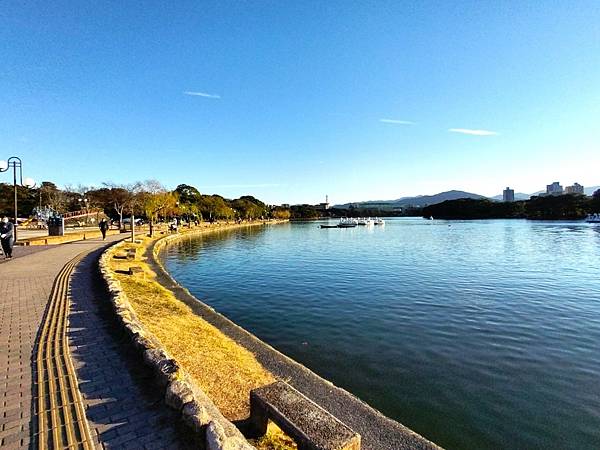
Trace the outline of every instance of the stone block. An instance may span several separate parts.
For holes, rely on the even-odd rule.
[[[162,386],[166,386],[170,383],[180,378],[180,367],[175,359],[166,358],[159,361],[156,370],[156,376],[158,383]]]
[[[254,446],[250,445],[244,438],[235,436],[236,437],[231,437],[227,436],[223,427],[216,421],[211,421],[208,426],[206,433],[206,446],[207,450],[256,450]]]
[[[157,369],[159,362],[163,360],[163,359],[167,359],[167,356],[163,349],[155,348],[157,349],[150,349],[145,351],[143,355],[144,362],[153,369]]]
[[[182,416],[185,423],[197,433],[202,433],[205,429],[212,419],[209,413],[208,407],[195,399],[185,404],[182,411]]]
[[[129,275],[133,275],[142,274],[144,273],[142,268],[138,266],[130,266],[128,272]]]
[[[192,390],[190,386],[186,381],[182,380],[175,380],[169,384],[166,390],[165,399],[166,404],[174,409],[178,411],[182,410],[185,404],[190,402],[194,399]]]
[[[282,381],[278,381],[269,385],[254,389],[250,392],[251,414],[250,420],[257,434],[262,435],[266,432],[267,424],[269,419],[279,426],[285,433],[293,439],[301,450],[360,450],[361,440],[359,435],[328,412],[288,384]]]

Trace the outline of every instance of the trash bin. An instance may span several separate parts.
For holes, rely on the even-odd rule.
[[[64,236],[64,219],[61,215],[56,217],[50,217],[47,222],[48,226],[48,236]]]

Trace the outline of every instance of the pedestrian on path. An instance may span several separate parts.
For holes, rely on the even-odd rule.
[[[7,217],[4,217],[0,223],[0,240],[2,248],[6,258],[12,258],[12,252],[14,241],[14,225],[9,221]]]
[[[102,234],[103,241],[104,240],[106,239],[106,234],[109,227],[109,225],[106,219],[104,217],[99,223],[99,227]]]

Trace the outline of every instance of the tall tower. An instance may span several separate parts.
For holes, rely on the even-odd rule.
[[[513,202],[514,200],[514,190],[507,187],[503,192],[503,201],[506,202]]]

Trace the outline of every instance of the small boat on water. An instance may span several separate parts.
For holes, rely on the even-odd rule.
[[[353,228],[357,226],[358,224],[358,220],[351,218],[341,218],[339,224],[336,226],[339,228]]]
[[[588,214],[586,221],[588,223],[600,223],[600,213],[596,213],[592,214]]]
[[[358,223],[359,222],[355,219],[349,218],[341,218],[338,224],[334,225],[326,224],[322,224],[321,223],[320,228],[324,229],[331,228],[353,228],[357,227]]]
[[[362,226],[370,226],[374,225],[374,221],[369,217],[370,218],[358,218],[357,223],[357,225]]]
[[[380,218],[375,218],[374,221],[374,225],[379,226],[385,226],[385,220],[384,220]]]

